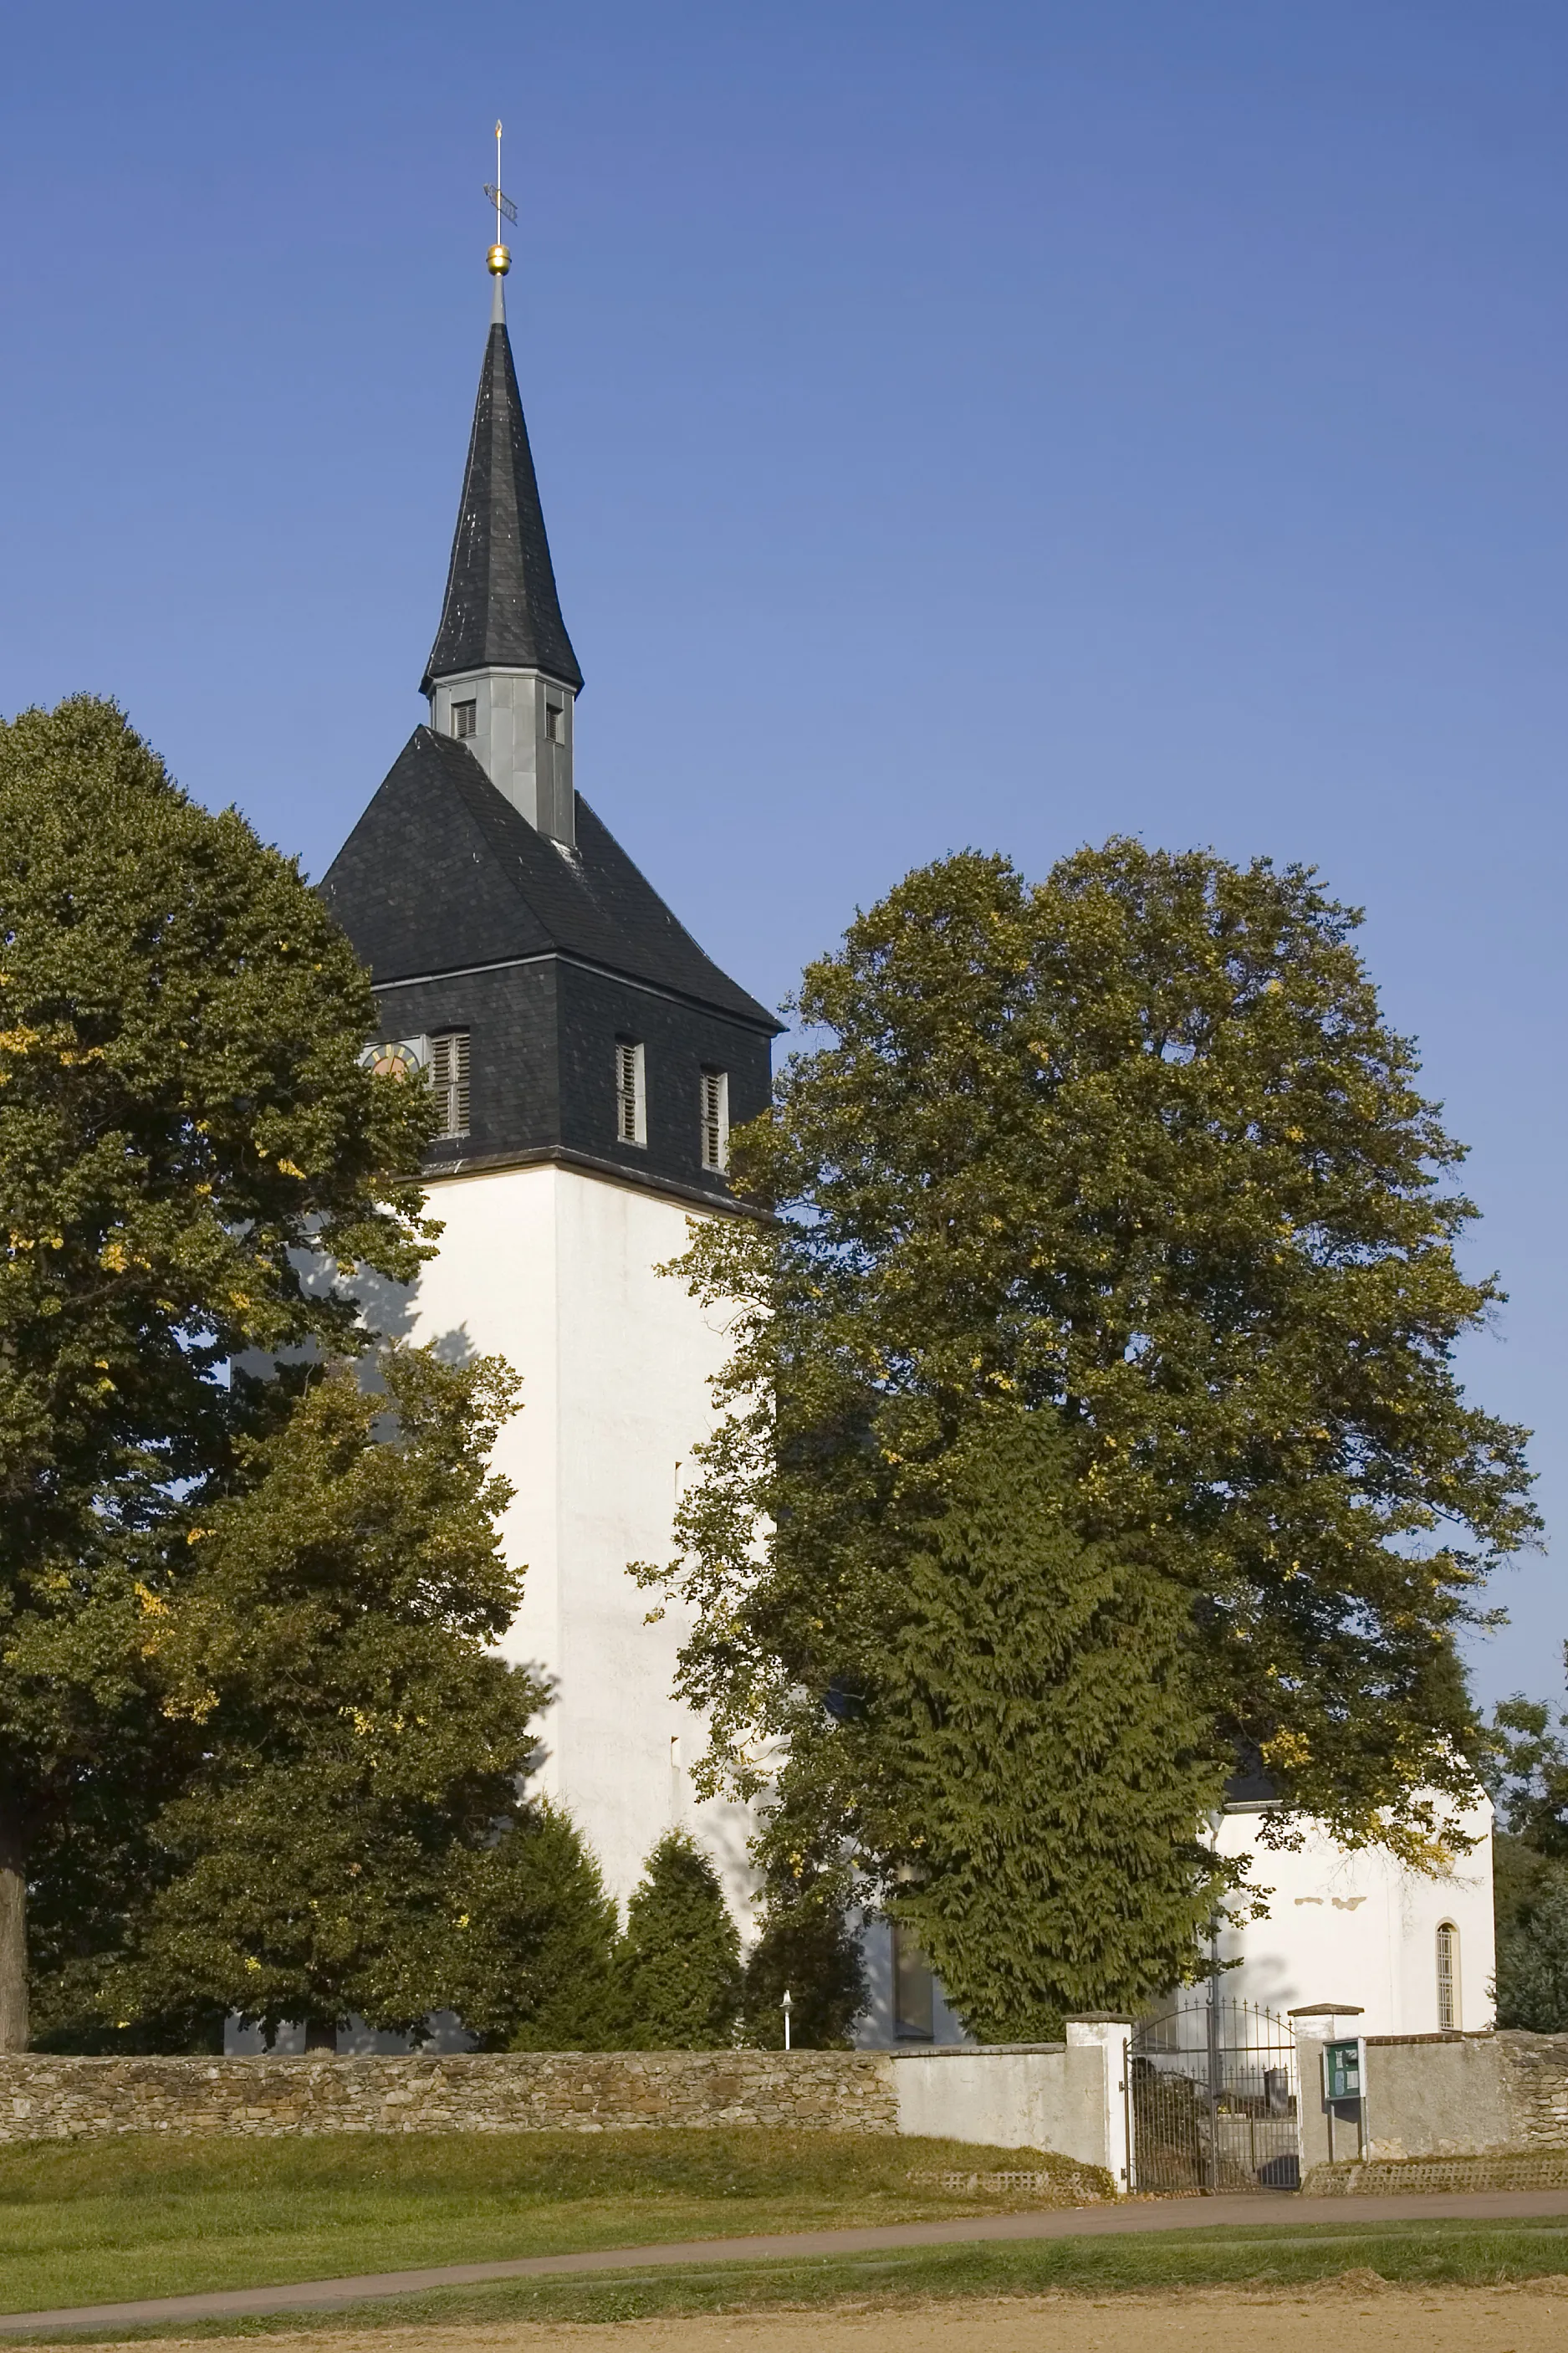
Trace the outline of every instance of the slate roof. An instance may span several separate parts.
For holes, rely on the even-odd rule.
[[[482,966],[552,953],[564,955],[732,1016],[773,1036],[782,1025],[707,957],[579,795],[574,850],[565,850],[531,827],[493,785],[467,744],[421,725],[414,733],[319,887],[377,983]]]
[[[462,494],[440,624],[420,689],[427,695],[436,679],[489,667],[535,668],[579,691],[583,678],[562,617],[511,351],[504,321],[491,326],[479,387]]]

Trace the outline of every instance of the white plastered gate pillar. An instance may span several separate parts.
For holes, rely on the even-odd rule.
[[[1127,2194],[1133,2187],[1132,2171],[1130,2057],[1131,2022],[1112,2018],[1089,2017],[1066,2021],[1068,2049],[1098,2049],[1102,2056],[1102,2094],[1106,2157],[1101,2160],[1115,2184],[1118,2194]]]

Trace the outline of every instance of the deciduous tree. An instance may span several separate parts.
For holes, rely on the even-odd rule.
[[[1176,1737],[1169,1770],[1194,1807],[1237,1753],[1261,1759],[1281,1797],[1351,1841],[1382,1841],[1419,1862],[1443,1836],[1447,1799],[1470,1794],[1480,1744],[1454,1646],[1488,1569],[1534,1534],[1521,1433],[1463,1397],[1452,1353],[1501,1294],[1459,1269],[1454,1248],[1475,1209],[1448,1180],[1462,1154],[1418,1089],[1415,1048],[1388,1028],[1352,940],[1357,921],[1301,869],[1155,852],[1121,839],[1068,859],[1032,887],[1003,859],[965,853],[913,873],[806,972],[797,1008],[812,1042],[785,1067],[773,1113],[732,1139],[735,1182],[776,1219],[701,1226],[681,1271],[700,1297],[731,1302],[735,1347],[668,1567],[649,1570],[695,1612],[681,1686],[715,1725],[707,1783],[759,1790],[778,1771],[779,1818],[822,1840],[853,1835],[869,1889],[895,1902],[916,1821],[879,1812],[889,1744],[912,1738],[912,1697],[896,1700],[898,1641],[959,1616],[958,1581],[1006,1572],[1020,1609],[1031,1581],[1021,1535],[942,1563],[973,1432],[1004,1413],[1047,1419],[1061,1491],[1037,1573],[1074,1630],[1049,1706],[1037,1682],[1026,1713],[1051,1737],[1115,1638],[1180,1650],[1147,1704],[1202,1727]],[[931,1825],[984,1852],[994,1780],[963,1774],[954,1741]],[[1162,1901],[1141,1958],[1130,1920],[1116,1981],[1154,1989],[1171,1968],[1170,1913]],[[1063,1546],[1114,1599],[1080,1619]],[[1017,1938],[1046,1940],[1075,1914],[1062,1886]],[[1193,1821],[1184,1841],[1198,1906],[1205,1873]],[[1010,1694],[999,1676],[984,1699],[994,1736]],[[930,1564],[900,1600],[896,1564]],[[1063,1872],[1102,1868],[1062,1848]]]
[[[282,1399],[228,1370],[247,1353],[354,1345],[352,1296],[303,1271],[369,1265],[396,1282],[413,1274],[423,1249],[414,1180],[432,1113],[425,1091],[374,1080],[357,1059],[375,1018],[367,976],[293,863],[264,846],[233,809],[214,816],[185,796],[112,704],[79,698],[0,726],[0,2049],[26,2046],[26,1889],[34,1857],[59,1853],[73,1820],[92,1820],[107,1852],[132,1852],[134,1818],[160,1795],[161,1729],[127,1663],[126,1613],[136,1606],[122,1572],[122,1538],[161,1518],[175,1495],[199,1518],[203,1491],[232,1478],[238,1441],[275,1419]]]
[[[1497,1948],[1496,1997],[1499,2025],[1547,2032],[1568,2032],[1568,1715],[1518,1694],[1496,1708],[1488,1778],[1499,1819],[1493,1852]]]
[[[332,2027],[354,2012],[379,2027],[407,2029],[437,2009],[456,2006],[481,2034],[504,2029],[523,2005],[531,1945],[543,1931],[523,1852],[544,1835],[519,1798],[542,1689],[492,1647],[517,1611],[521,1581],[500,1555],[496,1521],[510,1491],[486,1467],[497,1426],[515,1403],[515,1379],[493,1359],[456,1367],[426,1351],[392,1347],[380,1354],[376,1392],[348,1366],[310,1377],[292,1411],[269,1438],[239,1440],[236,1493],[130,1547],[127,1571],[140,1620],[138,1652],[163,1719],[193,1729],[187,1776],[149,1826],[153,1883],[126,1915],[123,1951],[104,1969],[105,2000],[127,2021],[170,2006],[237,2011],[274,2028],[286,2018]]]

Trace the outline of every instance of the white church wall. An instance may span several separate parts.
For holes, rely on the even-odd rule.
[[[895,1998],[895,1974],[892,1928],[885,1919],[875,1916],[863,1921],[859,1932],[868,2000],[852,2034],[857,2048],[918,2048],[922,2042],[931,2048],[973,2047],[973,2040],[947,2000],[939,1978],[931,1977],[931,2033],[918,2038],[900,2031]]]
[[[1250,1859],[1249,1883],[1268,1894],[1266,1915],[1224,1933],[1220,1941],[1220,1959],[1239,1963],[1226,1975],[1226,1997],[1254,2001],[1279,2013],[1331,2000],[1360,2007],[1355,2030],[1368,2035],[1424,2033],[1438,2031],[1437,1930],[1446,1922],[1458,1931],[1458,2027],[1470,2031],[1493,2024],[1490,1987],[1495,1969],[1489,1805],[1482,1799],[1458,1818],[1463,1831],[1478,1841],[1445,1875],[1427,1876],[1410,1870],[1382,1851],[1348,1851],[1310,1827],[1299,1850],[1273,1850],[1262,1843],[1265,1808],[1228,1808],[1218,1841],[1223,1854]]]
[[[1321,1831],[1308,1829],[1300,1849],[1275,1851],[1261,1841],[1267,1808],[1256,1805],[1227,1808],[1218,1841],[1224,1855],[1250,1860],[1249,1885],[1268,1894],[1262,1915],[1224,1931],[1219,1943],[1226,1998],[1253,2002],[1279,2013],[1329,2000],[1352,2005],[1363,2014],[1346,2024],[1367,2035],[1433,2033],[1438,2031],[1437,1934],[1446,1923],[1458,1931],[1458,1970],[1457,2026],[1469,2032],[1492,2026],[1495,1964],[1489,1804],[1483,1799],[1459,1817],[1460,1828],[1477,1842],[1447,1873],[1431,1877],[1405,1868],[1384,1852],[1348,1851]],[[891,1935],[886,1922],[872,1920],[861,1931],[870,2000],[854,2037],[861,2048],[909,2046],[895,2016]],[[972,2041],[937,1981],[933,1986],[931,2045],[952,2047]]]
[[[626,1563],[669,1558],[675,1503],[696,1442],[712,1424],[708,1384],[728,1345],[723,1314],[700,1306],[679,1282],[655,1271],[687,1247],[689,1211],[666,1198],[569,1168],[545,1165],[480,1173],[431,1185],[430,1213],[444,1224],[437,1258],[423,1272],[408,1314],[410,1336],[458,1353],[502,1354],[523,1378],[523,1409],[501,1433],[494,1460],[518,1491],[502,1526],[508,1558],[526,1567],[522,1609],[503,1644],[507,1655],[549,1676],[555,1692],[542,1720],[539,1787],[567,1810],[598,1857],[610,1891],[624,1905],[655,1843],[671,1826],[688,1827],[713,1856],[742,1927],[749,1924],[752,1884],[744,1810],[695,1800],[689,1775],[705,1740],[701,1720],[670,1696],[685,1621],[677,1609],[651,1627],[644,1620],[659,1598],[632,1582]]]
[[[657,1841],[672,1826],[688,1827],[715,1859],[742,1931],[751,1926],[752,1891],[745,1810],[695,1800],[689,1775],[705,1742],[702,1720],[670,1696],[686,1620],[676,1608],[653,1626],[644,1620],[659,1598],[632,1582],[626,1564],[670,1556],[673,1516],[697,1441],[712,1423],[708,1384],[729,1347],[724,1313],[702,1308],[658,1268],[685,1250],[690,1214],[679,1201],[548,1163],[439,1180],[431,1187],[430,1212],[445,1225],[438,1253],[404,1308],[379,1301],[374,1319],[458,1355],[501,1353],[523,1377],[523,1409],[501,1432],[495,1461],[518,1491],[502,1529],[509,1558],[526,1568],[523,1607],[502,1647],[553,1684],[543,1718],[538,1785],[569,1811],[599,1859],[610,1891],[624,1906]],[[1479,1844],[1443,1878],[1425,1878],[1376,1852],[1349,1852],[1312,1830],[1296,1852],[1264,1847],[1262,1809],[1227,1809],[1220,1838],[1225,1853],[1252,1858],[1251,1884],[1269,1891],[1264,1915],[1222,1936],[1228,1994],[1281,2011],[1331,1999],[1359,2005],[1365,2034],[1422,2033],[1438,2030],[1437,1928],[1447,1922],[1458,1931],[1458,2024],[1468,2031],[1491,2024],[1494,1964],[1489,1811],[1483,1800],[1463,1821]],[[871,2001],[856,2036],[862,2048],[898,2046],[889,1930],[874,1922],[864,1932]],[[950,2048],[970,2039],[935,1985],[931,2042]]]
[[[742,1809],[695,1801],[689,1772],[706,1742],[703,1720],[670,1697],[688,1618],[674,1607],[654,1626],[644,1621],[661,1599],[626,1576],[628,1560],[668,1561],[674,1511],[692,1468],[692,1448],[713,1423],[709,1382],[729,1353],[729,1315],[700,1305],[679,1281],[656,1271],[687,1247],[689,1214],[677,1204],[638,1190],[556,1170],[560,1559],[557,1639],[563,1694],[552,1718],[565,1801],[593,1838],[615,1893],[629,1893],[653,1844],[670,1826],[690,1827],[721,1866],[732,1903],[743,1919],[750,1914],[749,1819]]]

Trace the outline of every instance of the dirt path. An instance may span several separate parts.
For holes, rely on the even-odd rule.
[[[718,2316],[596,2324],[522,2323],[489,2327],[292,2331],[280,2343],[280,2353],[1237,2353],[1237,2345],[1263,2344],[1269,2353],[1563,2353],[1568,2344],[1568,2278],[1489,2289],[1394,2287],[1354,2273],[1304,2291],[1196,2290],[1100,2299],[1068,2297],[954,2302],[876,2310]],[[210,2340],[164,2340],[157,2353],[214,2353]]]

